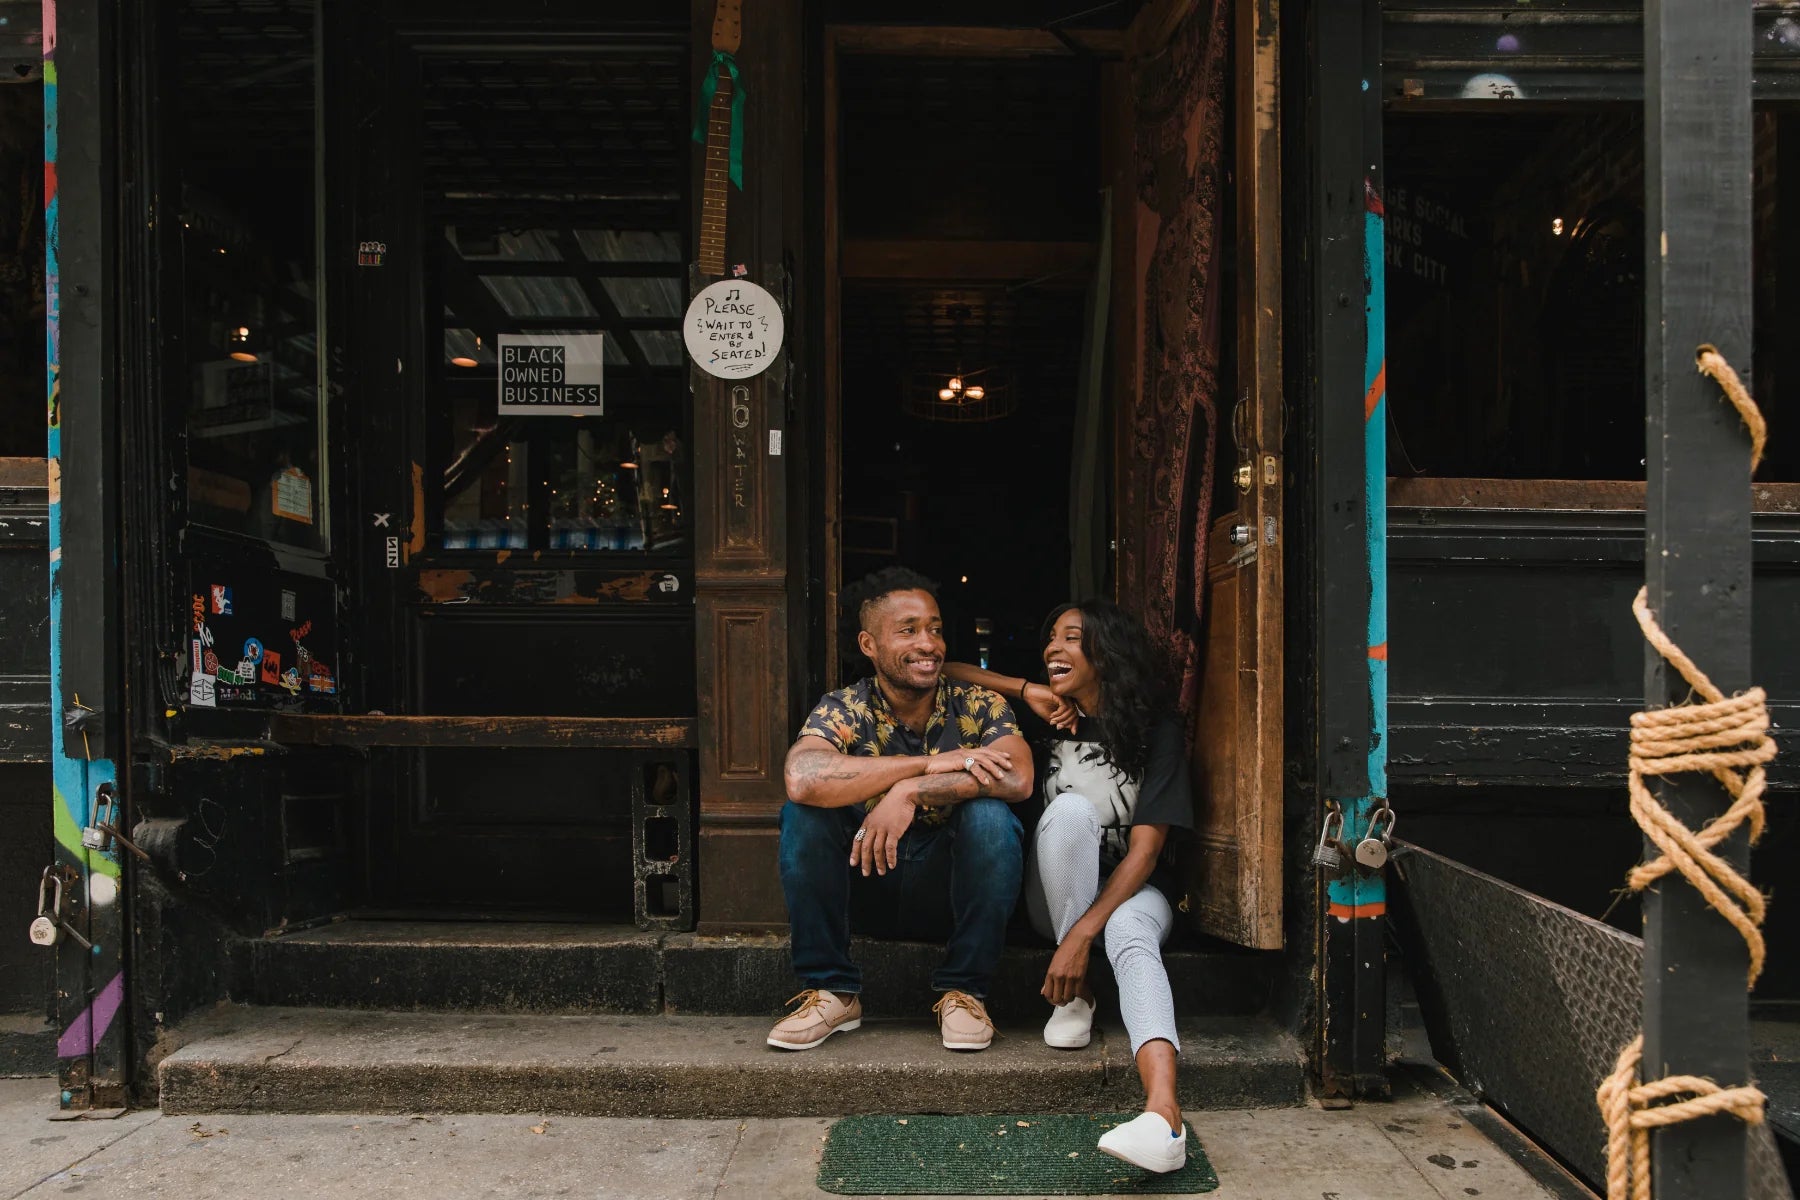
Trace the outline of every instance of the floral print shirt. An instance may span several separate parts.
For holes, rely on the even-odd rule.
[[[842,753],[862,756],[933,755],[986,747],[1002,737],[1019,734],[1018,724],[1007,700],[989,689],[941,678],[934,706],[922,736],[897,720],[873,676],[823,696],[802,727],[801,735],[822,738]],[[948,808],[921,808],[916,819],[928,825],[942,824],[948,817]]]

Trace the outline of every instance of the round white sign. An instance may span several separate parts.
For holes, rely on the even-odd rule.
[[[769,368],[784,342],[784,316],[773,296],[763,287],[744,279],[719,280],[696,294],[684,317],[684,339],[689,356],[704,372],[726,379],[750,378]]]

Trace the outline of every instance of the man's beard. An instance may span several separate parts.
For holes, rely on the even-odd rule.
[[[912,684],[904,660],[896,660],[890,665],[877,663],[877,673],[890,692],[898,696],[915,699],[934,693],[942,679],[942,663],[930,683],[923,685]]]

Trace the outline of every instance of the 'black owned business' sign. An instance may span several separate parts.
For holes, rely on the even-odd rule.
[[[603,333],[501,333],[497,339],[499,358],[498,387],[498,415],[600,415],[603,411]]]

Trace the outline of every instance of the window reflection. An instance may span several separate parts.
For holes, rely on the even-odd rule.
[[[514,418],[505,429],[493,423],[492,406],[468,397],[457,404],[457,453],[447,473],[441,545],[444,549],[679,552],[688,546],[692,483],[687,441],[679,430],[628,418]],[[545,515],[534,521],[533,498]]]
[[[204,89],[184,90],[187,136],[172,139],[181,160],[180,267],[185,310],[182,330],[187,392],[188,508],[191,522],[286,545],[324,549],[326,524],[320,486],[321,403],[318,385],[312,75],[314,5],[296,0],[263,30],[270,63],[246,73],[249,80],[222,110]],[[181,12],[182,55],[198,57],[185,68],[206,75],[200,60],[210,53],[205,14],[190,3]],[[256,126],[256,136],[235,136],[236,122]]]
[[[444,226],[439,258],[443,359],[438,389],[448,424],[439,543],[444,550],[688,553],[692,486],[686,420],[688,409],[678,334],[684,256],[678,235],[659,231],[618,231],[581,228],[496,229],[464,223]],[[600,335],[604,377],[602,413],[589,415],[500,414],[498,346],[504,336]]]

